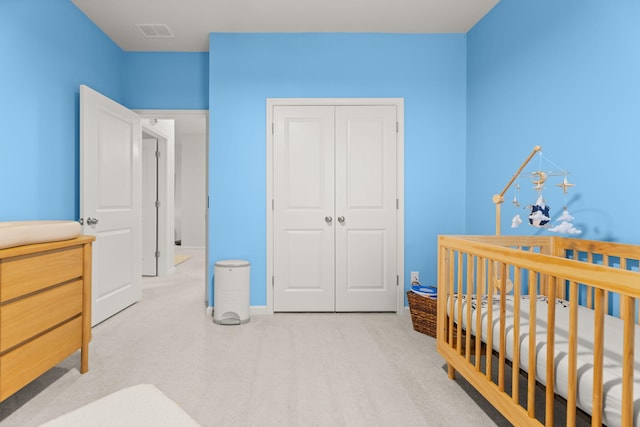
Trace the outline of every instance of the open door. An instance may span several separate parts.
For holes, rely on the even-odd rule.
[[[80,214],[83,224],[83,234],[96,236],[93,251],[92,320],[93,326],[141,299],[141,125],[139,116],[121,105],[82,84],[80,88]]]

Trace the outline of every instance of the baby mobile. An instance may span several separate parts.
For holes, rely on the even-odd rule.
[[[518,170],[501,193],[493,196],[493,200],[496,205],[496,234],[500,235],[500,205],[504,200],[504,194],[515,180],[515,193],[512,203],[516,209],[520,207],[519,197],[520,193],[520,181],[522,177],[528,178],[533,185],[533,189],[537,194],[535,202],[524,207],[529,211],[528,218],[528,223],[534,227],[547,229],[552,232],[571,234],[580,234],[581,230],[577,229],[573,224],[574,217],[569,213],[567,205],[567,196],[569,189],[575,185],[568,181],[568,172],[560,168],[550,160],[542,156],[541,146],[536,146],[533,151]],[[543,194],[552,177],[563,177],[562,181],[555,185],[563,190],[564,204],[562,215],[558,218],[555,225],[551,225],[550,207],[546,202]],[[539,160],[539,168],[532,172],[521,172],[537,153]],[[518,228],[523,221],[517,213],[512,219],[511,228]],[[543,165],[544,160],[558,170],[544,170]]]

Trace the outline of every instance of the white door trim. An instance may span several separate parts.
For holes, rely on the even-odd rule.
[[[399,283],[397,291],[397,314],[404,314],[404,192],[404,98],[267,98],[266,103],[266,199],[266,223],[267,227],[266,246],[266,313],[273,314],[273,248],[274,244],[273,221],[273,149],[273,107],[278,106],[309,106],[314,105],[321,106],[326,105],[337,106],[391,105],[396,107],[398,124],[397,143],[397,194],[399,199],[397,217],[397,271]]]
[[[141,118],[143,134],[156,139],[158,143],[158,149],[160,156],[158,163],[158,176],[157,187],[158,199],[161,203],[158,209],[157,231],[157,249],[161,255],[157,262],[157,276],[165,276],[175,269],[174,263],[173,236],[172,228],[174,211],[173,199],[174,187],[174,139],[173,135],[167,135],[153,126],[151,119]],[[166,229],[171,226],[171,233]]]

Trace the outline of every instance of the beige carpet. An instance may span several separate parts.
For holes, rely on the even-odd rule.
[[[186,427],[199,426],[186,412],[154,386],[149,384],[141,384],[123,389],[95,401],[46,423],[40,427],[84,427],[88,426],[97,427],[148,426],[182,426]]]
[[[35,427],[120,390],[139,384],[152,384],[204,427],[480,427],[511,426],[458,376],[456,381],[448,380],[446,365],[437,352],[434,338],[413,331],[409,314],[262,314],[252,313],[251,322],[240,326],[219,326],[206,314],[204,277],[207,261],[204,251],[190,250],[191,259],[166,277],[144,277],[142,300],[93,328],[88,373],[79,374],[80,356],[78,352],[0,404],[0,427]]]

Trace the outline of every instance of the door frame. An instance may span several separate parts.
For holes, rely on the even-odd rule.
[[[143,127],[142,138],[141,156],[142,162],[142,220],[141,233],[142,237],[141,246],[141,272],[143,277],[155,277],[159,276],[160,259],[155,254],[160,249],[159,234],[159,222],[160,216],[159,207],[156,202],[159,201],[159,191],[160,165],[159,158],[157,153],[161,153],[160,148],[160,138],[150,134]],[[151,251],[146,240],[150,237],[145,226],[145,209],[151,207],[150,200],[145,199],[145,194],[149,193],[153,189],[153,248],[154,256],[150,259],[153,259],[155,265],[154,274],[145,274],[150,271],[146,269],[145,258]],[[149,168],[153,171],[153,176],[149,177],[149,171],[147,168],[150,162],[153,166]],[[153,150],[146,148],[153,143]]]
[[[160,205],[157,211],[157,250],[161,253],[157,261],[157,276],[161,277],[170,274],[175,268],[174,262],[173,233],[168,228],[174,221],[174,143],[174,134],[167,134],[168,129],[161,125],[156,126],[157,118],[148,118],[136,111],[141,117],[143,140],[145,134],[157,140],[157,149],[160,154],[157,166],[157,193]]]
[[[397,219],[397,273],[398,277],[396,313],[400,315],[404,312],[404,178],[404,98],[267,98],[266,103],[266,222],[267,227],[266,246],[266,314],[273,314],[273,286],[274,282],[273,275],[274,222],[273,199],[274,192],[273,185],[273,156],[274,140],[273,109],[277,106],[396,106],[398,127],[397,136],[397,172],[396,188],[398,200]]]

